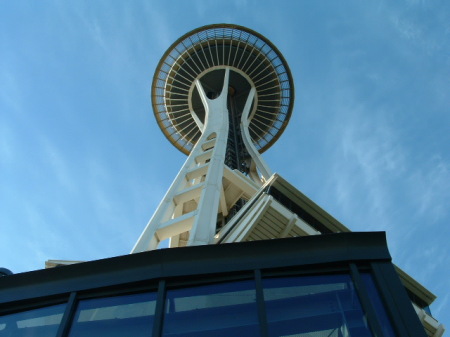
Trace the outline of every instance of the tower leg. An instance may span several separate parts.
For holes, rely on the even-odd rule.
[[[229,123],[228,118],[227,100],[229,77],[229,67],[225,71],[224,83],[220,95],[215,99],[209,99],[206,95],[200,82],[196,80],[196,85],[205,108],[205,122],[201,137],[195,146],[152,217],[131,252],[135,253],[152,249],[156,249],[160,241],[176,236],[189,231],[188,245],[202,245],[212,243],[215,233],[219,205],[222,188],[222,182]]]

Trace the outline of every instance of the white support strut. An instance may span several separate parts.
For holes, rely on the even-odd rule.
[[[242,113],[240,126],[242,139],[251,158],[249,162],[250,170],[247,177],[238,171],[229,169],[225,164],[225,159],[227,148],[229,125],[229,114],[227,105],[229,82],[231,67],[225,67],[223,85],[219,96],[214,99],[208,98],[199,79],[195,79],[194,82],[205,110],[204,122],[197,121],[201,135],[160,204],[130,253],[134,253],[156,249],[161,241],[170,239],[169,247],[213,244],[218,221],[218,214],[222,213],[222,218],[228,216],[231,208],[242,197],[249,198],[254,194],[263,181],[267,181],[272,174],[270,170],[253,143],[249,133],[250,112],[256,93],[256,87],[252,84]]]
[[[180,40],[175,42],[161,58],[153,78],[151,94],[153,111],[159,126],[169,141],[188,157],[130,253],[135,253],[157,249],[163,240],[163,247],[176,247],[215,244],[215,238],[227,224],[242,218],[246,203],[250,202],[271,179],[273,173],[260,155],[273,145],[283,132],[292,113],[294,91],[291,74],[283,57],[269,40],[244,27],[233,25],[210,25],[188,33]]]
[[[155,249],[162,240],[169,238],[179,239],[180,234],[189,232],[187,245],[204,245],[212,243],[214,238],[221,193],[223,188],[222,183],[229,125],[227,103],[230,69],[226,66],[222,91],[217,98],[211,100],[207,97],[199,80],[195,82],[205,109],[205,121],[201,136],[187,159],[155,212],[131,252],[135,253]]]

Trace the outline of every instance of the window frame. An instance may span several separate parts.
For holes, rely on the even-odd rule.
[[[158,295],[154,319],[153,336],[161,336],[162,330],[165,297],[168,289],[249,279],[254,279],[257,298],[257,307],[262,336],[268,337],[262,286],[262,277],[274,277],[347,273],[353,275],[355,285],[361,283],[357,275],[361,272],[369,272],[372,276],[390,320],[398,336],[427,336],[412,306],[405,289],[401,283],[392,263],[386,244],[385,234],[381,232],[369,233],[357,233],[356,232],[294,238],[159,250],[89,262],[52,269],[13,275],[0,278],[0,316],[55,304],[68,303],[58,331],[58,337],[67,336],[79,300],[100,297],[122,295],[145,291],[153,291]],[[362,310],[374,320],[375,315],[369,304]],[[359,290],[364,298],[364,285],[359,285]]]

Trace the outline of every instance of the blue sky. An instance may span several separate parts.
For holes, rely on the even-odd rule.
[[[46,259],[90,260],[125,254],[129,252],[185,159],[165,138],[155,122],[150,103],[150,88],[154,69],[165,50],[181,35],[197,27],[213,23],[233,23],[246,26],[268,37],[285,56],[294,77],[296,96],[291,122],[280,139],[264,156],[272,170],[280,174],[353,231],[386,231],[393,261],[437,295],[432,311],[441,322],[450,328],[450,248],[450,12],[450,3],[445,1],[177,1],[0,1],[0,265],[17,273],[42,268]]]

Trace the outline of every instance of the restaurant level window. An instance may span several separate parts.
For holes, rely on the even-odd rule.
[[[96,337],[100,336],[117,337],[138,337],[151,336],[156,303],[156,293],[140,293],[129,295],[83,300],[79,302],[69,335],[69,337]]]
[[[62,319],[66,304],[61,304],[59,305],[49,306],[41,308],[25,311],[3,316],[0,317],[0,337],[23,337],[27,336],[40,337],[49,337],[56,336],[60,323]]]
[[[255,282],[251,280],[207,285],[180,289],[168,290],[166,295],[164,324],[163,329],[163,336],[191,337],[213,336],[217,337],[242,336],[259,336],[259,326],[257,313],[256,300]]]
[[[362,309],[351,279],[349,275],[339,274],[341,275],[330,275],[272,278],[263,279],[264,296],[269,332],[269,336],[296,336],[361,337],[371,337],[372,335],[367,325],[367,320]]]

